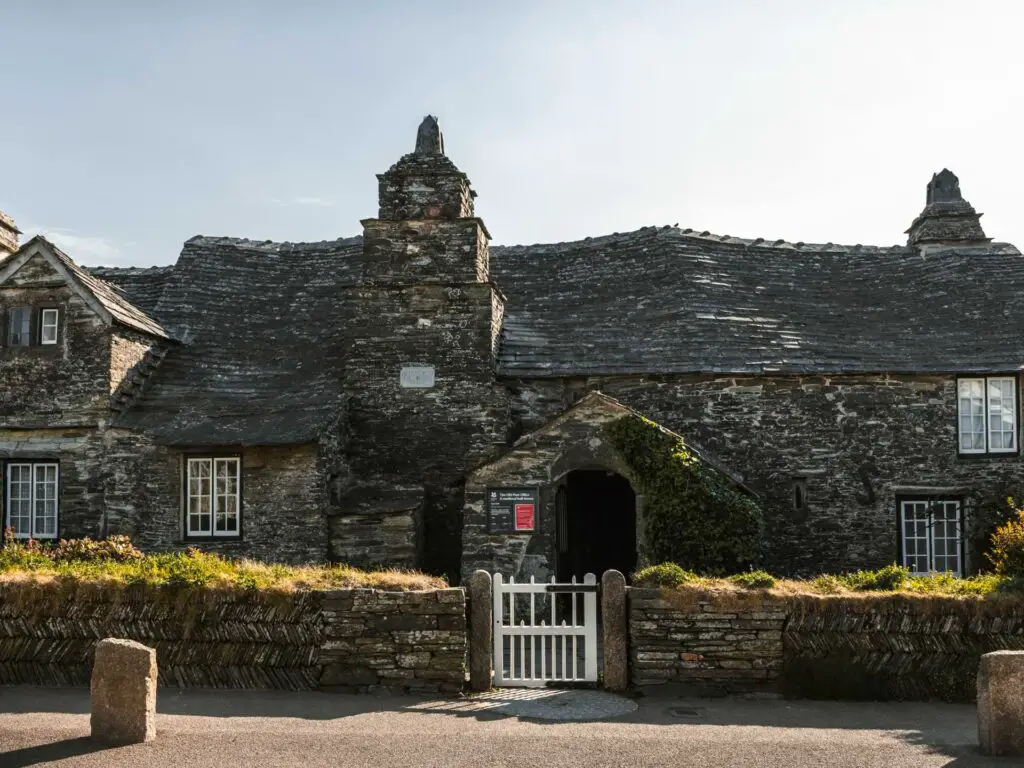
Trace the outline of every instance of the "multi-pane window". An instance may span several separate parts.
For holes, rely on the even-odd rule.
[[[12,347],[27,346],[31,343],[31,307],[13,307],[8,310],[7,321],[7,344]]]
[[[40,337],[39,341],[41,345],[53,345],[57,343],[58,335],[58,328],[59,310],[55,309],[43,309],[40,313]]]
[[[1003,377],[963,378],[958,380],[958,406],[959,450],[961,454],[1014,453],[1018,451],[1017,422],[1017,378],[1010,376]]]
[[[236,457],[187,458],[186,501],[186,535],[191,536],[240,536],[240,460]]]
[[[7,466],[6,489],[6,516],[5,525],[10,527],[17,538],[35,538],[40,539],[57,538],[58,491],[59,469],[55,462],[9,462]]]
[[[900,502],[900,520],[902,544],[902,563],[917,575],[933,572],[947,572],[962,576],[961,541],[961,502],[956,500],[935,501],[927,500],[905,500]]]

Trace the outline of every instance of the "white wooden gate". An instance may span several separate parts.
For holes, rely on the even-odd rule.
[[[495,574],[493,580],[493,662],[495,686],[541,687],[551,683],[574,682],[596,682],[598,677],[597,621],[597,582],[594,574],[587,573],[582,583],[556,583],[553,577],[551,583],[516,583],[511,576],[506,584],[501,574]]]

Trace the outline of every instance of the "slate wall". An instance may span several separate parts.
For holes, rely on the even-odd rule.
[[[57,461],[59,465],[58,503],[58,533],[62,538],[95,537],[103,535],[105,509],[104,492],[107,477],[113,466],[110,457],[106,456],[104,443],[99,430],[83,427],[67,427],[46,429],[0,429],[0,492],[0,520],[6,521],[6,471],[4,465],[7,460],[40,460]]]
[[[381,565],[421,566],[457,579],[461,563],[462,482],[466,473],[505,446],[508,424],[508,393],[494,376],[495,313],[503,307],[501,297],[489,281],[488,235],[481,221],[475,217],[468,179],[441,153],[433,151],[407,154],[379,178],[379,218],[364,220],[362,275],[354,293],[341,351],[346,362],[342,388],[352,394],[345,453],[346,469],[330,519],[331,557],[363,566]],[[402,385],[401,372],[405,365],[431,369],[434,380],[421,386]]]
[[[779,679],[783,663],[783,630],[788,614],[786,605],[775,599],[752,596],[739,605],[696,593],[632,588],[628,591],[631,684],[636,687],[670,683],[687,685],[696,695],[718,695],[730,693],[776,693],[780,691]]]
[[[94,425],[107,414],[110,368],[108,327],[39,255],[31,258],[0,291],[0,362],[0,427],[40,428]],[[60,308],[58,344],[45,346],[36,345],[14,348],[6,346],[7,309],[20,306]]]
[[[237,452],[241,455],[242,536],[237,539],[187,539],[183,527],[183,478],[185,453],[153,443],[142,435],[121,430],[107,430],[105,459],[117,468],[105,487],[110,533],[127,533],[138,547],[147,551],[171,551],[194,547],[228,556],[287,563],[327,562],[327,541],[328,484],[316,445],[246,447]]]
[[[198,591],[188,592],[146,591],[138,587],[99,591],[83,588],[72,598],[53,585],[0,584],[0,684],[88,685],[95,645],[103,637],[131,638],[156,649],[161,686],[306,690],[456,692],[464,687],[466,648],[464,592],[457,589],[422,592],[384,592],[362,589],[271,595]]]
[[[629,607],[631,684],[642,687],[670,683],[681,684],[697,695],[760,693],[812,699],[974,701],[977,668],[982,654],[997,650],[1024,650],[1024,600],[966,600],[920,597],[790,597],[760,593],[709,593],[631,588],[628,594]]]
[[[830,598],[797,602],[791,606],[783,637],[784,659],[781,680],[784,695],[799,698],[832,698],[862,700],[938,700],[956,702],[975,701],[977,672],[982,654],[998,650],[1024,650],[1024,602],[1017,600],[993,601],[989,604],[945,599],[882,599]]]
[[[902,494],[936,493],[966,500],[969,567],[981,566],[980,550],[985,531],[972,526],[972,505],[1004,488],[1024,487],[1024,464],[1018,456],[961,458],[957,454],[956,379],[952,376],[780,376],[744,377],[694,376],[634,377],[625,376],[509,381],[513,396],[511,410],[516,433],[534,429],[563,410],[588,389],[598,389],[702,446],[762,495],[766,515],[765,566],[781,575],[880,567],[898,558],[896,496]],[[808,505],[799,511],[793,503],[793,482],[795,477],[805,477]]]
[[[323,593],[322,610],[324,620],[323,639],[317,659],[323,670],[319,683],[322,689],[349,692],[363,692],[383,688],[414,692],[458,692],[464,688],[467,658],[466,601],[463,589],[451,589],[428,592],[385,592],[358,589]]]
[[[556,561],[555,541],[556,529],[555,495],[564,477],[571,470],[589,467],[602,467],[626,477],[638,489],[629,468],[615,450],[599,437],[602,426],[624,415],[627,411],[621,408],[609,408],[605,402],[595,399],[582,402],[566,417],[538,432],[528,441],[514,447],[498,459],[477,469],[466,477],[462,518],[462,584],[478,568],[523,580],[533,577],[542,582],[547,581],[554,572]],[[494,532],[489,529],[486,506],[487,487],[539,487],[541,505],[537,530],[533,533]],[[638,530],[641,526],[643,500],[637,499]],[[642,536],[637,536],[642,548]]]

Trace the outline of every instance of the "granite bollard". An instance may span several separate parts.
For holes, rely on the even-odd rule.
[[[128,744],[152,741],[156,736],[155,717],[157,667],[155,650],[132,640],[107,638],[97,644],[91,682],[91,735],[94,740],[110,744]]]
[[[1024,651],[997,651],[982,655],[977,680],[977,709],[979,740],[982,751],[988,755],[1011,756],[1024,756]]]

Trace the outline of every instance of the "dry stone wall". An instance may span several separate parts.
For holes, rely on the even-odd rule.
[[[629,589],[629,602],[632,684],[638,686],[677,683],[687,685],[698,695],[779,691],[779,677],[783,659],[783,628],[787,615],[784,605],[770,598],[755,597],[731,604],[713,596],[685,592],[663,593],[660,589]]]
[[[392,593],[369,590],[346,590],[323,594],[324,631],[318,662],[324,668],[320,683],[321,688],[351,692],[360,692],[383,688],[422,692],[458,692],[464,687],[466,668],[466,608],[465,593],[461,588],[429,592]]]
[[[54,585],[22,585],[0,584],[0,684],[85,685],[89,682],[96,643],[107,637],[131,639],[156,649],[161,686],[307,690],[455,692],[463,687],[466,654],[465,599],[462,589],[421,592],[385,592],[363,589],[271,595],[206,591],[146,590],[140,587],[84,589],[73,595]]]
[[[787,597],[762,593],[713,593],[633,588],[629,590],[631,685],[682,684],[696,694],[765,693],[812,699],[974,701],[977,670],[983,654],[997,650],[1024,650],[1024,601],[1007,599],[981,601],[934,597]]]
[[[938,700],[969,703],[975,699],[977,673],[982,654],[998,650],[1024,650],[1024,603],[1017,601],[995,601],[990,604],[944,599],[906,599],[895,597],[876,600],[837,598],[801,601],[791,606],[784,636],[783,692],[790,697],[883,700]]]

